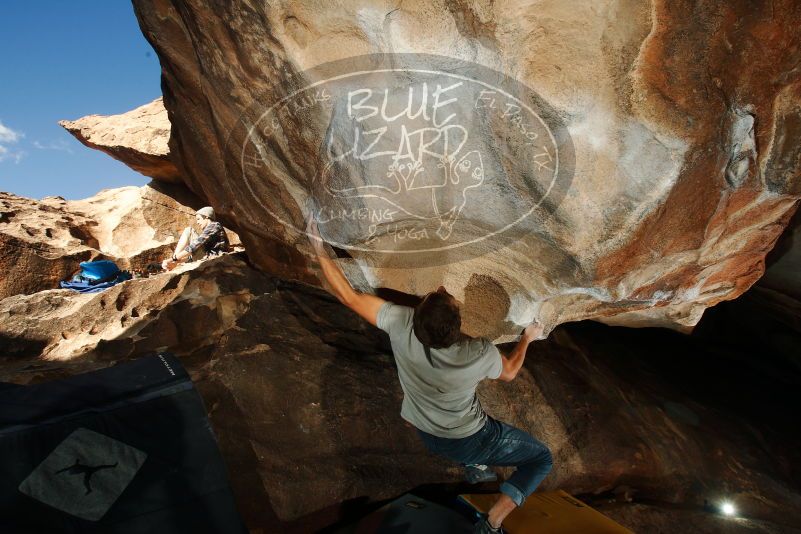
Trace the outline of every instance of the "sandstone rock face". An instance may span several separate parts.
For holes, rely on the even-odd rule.
[[[30,293],[57,286],[59,280],[67,279],[76,270],[79,263],[97,256],[96,243],[89,230],[95,221],[83,216],[69,213],[64,209],[66,202],[61,198],[49,197],[38,201],[0,192],[0,268],[3,272],[0,282],[0,298],[19,293]]]
[[[194,222],[195,211],[205,205],[182,186],[153,182],[149,185],[141,187],[128,187],[105,190],[90,198],[78,201],[67,201],[66,209],[97,221],[91,233],[97,241],[99,250],[105,255],[112,257],[127,268],[138,268],[151,262],[160,261],[173,250],[182,230]],[[227,231],[230,243],[234,246],[241,244],[235,232]]]
[[[60,280],[67,279],[78,270],[80,262],[100,258],[112,259],[122,269],[138,269],[168,257],[174,248],[183,229],[194,222],[194,212],[203,204],[182,186],[155,183],[151,185],[104,190],[93,197],[77,201],[67,201],[59,197],[47,197],[38,201],[0,192],[0,267],[4,274],[0,279],[0,298],[16,294],[26,294],[57,287]],[[240,244],[237,235],[229,231],[230,242],[234,245]]]
[[[161,181],[173,183],[182,183],[180,173],[170,159],[168,144],[170,133],[170,123],[162,99],[159,98],[150,103],[123,114],[110,116],[91,115],[72,121],[65,120],[58,123],[86,146],[99,150],[124,163],[142,174]]]
[[[226,463],[239,508],[252,532],[310,532],[335,522],[341,502],[362,498],[371,501],[395,496],[423,484],[458,482],[458,467],[426,453],[417,435],[399,416],[401,392],[386,336],[344,308],[329,294],[308,285],[276,279],[249,266],[242,256],[234,253],[147,278],[125,282],[98,294],[82,295],[59,289],[0,300],[0,380],[23,384],[83,372],[162,349],[178,353],[203,397]],[[801,528],[796,511],[801,503],[793,482],[799,455],[797,424],[777,410],[765,410],[751,401],[757,394],[767,406],[793,390],[779,382],[766,388],[763,375],[751,371],[746,354],[736,364],[716,347],[704,347],[703,341],[666,331],[618,329],[587,322],[560,326],[548,340],[536,343],[519,377],[513,383],[483,382],[478,393],[489,414],[523,427],[549,444],[556,464],[543,487],[584,494],[618,491],[652,503],[679,503],[684,510],[697,510],[705,500],[725,496],[736,501],[744,516]],[[648,514],[617,512],[622,521],[642,532],[658,531],[657,525],[687,526],[686,532],[709,532],[714,520],[697,517],[697,529],[662,506]],[[721,382],[709,384],[709,372],[718,372]]]
[[[741,294],[762,275],[764,258],[794,210],[799,197],[799,108],[801,6],[791,0],[762,5],[718,1],[698,6],[663,0],[457,2],[300,1],[217,5],[134,0],[142,31],[161,57],[165,101],[172,123],[170,157],[191,189],[214,206],[240,234],[257,266],[311,281],[302,221],[313,209],[325,237],[350,253],[353,279],[365,289],[383,287],[419,294],[443,284],[466,304],[465,330],[499,339],[535,318],[549,326],[586,318],[630,326],[659,325],[689,331],[707,307]]]

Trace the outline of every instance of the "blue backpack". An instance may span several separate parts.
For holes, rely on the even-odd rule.
[[[80,271],[70,280],[60,282],[60,288],[71,289],[84,293],[91,293],[101,291],[118,283],[132,278],[131,274],[126,271],[121,271],[113,261],[107,260],[95,260],[97,261],[83,262],[79,263]]]
[[[81,272],[77,275],[89,281],[99,281],[113,276],[120,272],[120,270],[114,262],[109,260],[98,260],[94,261],[80,262]]]

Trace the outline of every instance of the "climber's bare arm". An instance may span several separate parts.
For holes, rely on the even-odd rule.
[[[316,254],[324,276],[328,283],[334,295],[345,305],[376,327],[378,311],[385,301],[377,296],[358,291],[353,288],[338,265],[330,258],[324,246],[324,242],[319,234],[316,222],[310,218],[307,229],[310,241]]]
[[[526,328],[517,344],[509,354],[501,354],[503,369],[498,379],[507,382],[514,380],[522,366],[530,343],[542,336],[543,330],[543,326],[536,322],[531,324]]]

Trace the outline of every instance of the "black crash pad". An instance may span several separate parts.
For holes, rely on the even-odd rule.
[[[229,487],[225,468],[200,397],[179,360],[170,354],[159,354],[61,380],[28,386],[0,387],[0,532],[7,533],[213,533],[246,533]]]

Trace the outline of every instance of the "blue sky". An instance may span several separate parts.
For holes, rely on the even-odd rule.
[[[85,198],[104,188],[146,184],[148,179],[102,153],[83,146],[56,123],[62,119],[75,119],[88,114],[115,114],[124,112],[151,101],[161,95],[159,62],[155,53],[141,34],[130,0],[93,0],[57,1],[3,0],[0,4],[0,31],[5,49],[0,62],[0,190],[35,198],[51,195],[59,195],[69,199]]]

